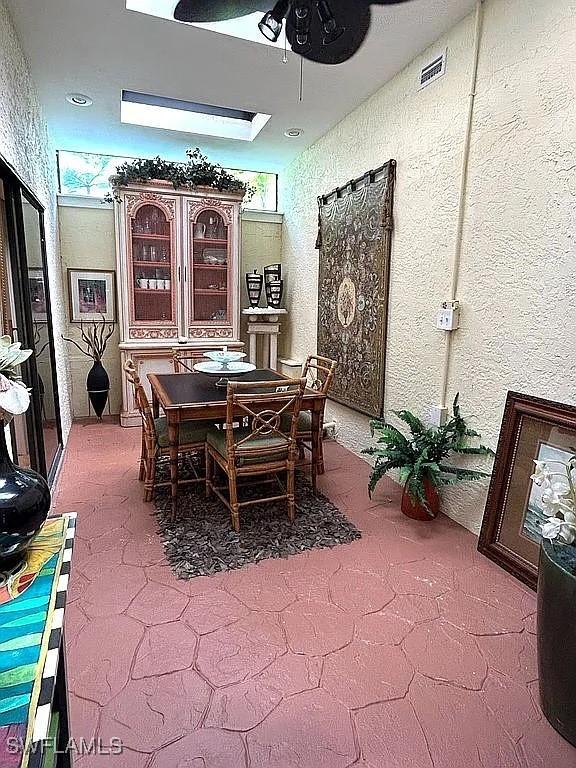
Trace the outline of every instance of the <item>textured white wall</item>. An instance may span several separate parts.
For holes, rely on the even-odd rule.
[[[4,0],[0,0],[0,153],[31,189],[45,208],[46,243],[54,329],[56,362],[64,439],[67,437],[71,422],[70,398],[65,355],[61,339],[66,317],[59,256],[56,205],[56,193],[57,187],[55,151],[52,146],[26,62],[21,49]]]
[[[568,403],[576,402],[576,343],[572,329],[576,326],[576,4],[573,0],[494,0],[485,5],[485,33],[480,64],[471,158],[462,267],[458,293],[464,308],[464,331],[455,335],[450,371],[450,390],[459,389],[467,409],[475,414],[488,443],[496,446],[506,391],[510,389]],[[450,490],[450,511],[470,526],[480,521],[485,499],[476,493],[476,504],[466,503],[470,487],[456,487]]]
[[[571,330],[576,322],[574,214],[576,187],[576,45],[574,0],[486,0],[465,218],[463,258],[458,296],[463,306],[462,328],[455,334],[449,380],[449,397],[460,389],[464,411],[475,416],[474,425],[482,431],[486,442],[495,448],[507,389],[513,389],[568,402],[575,401],[576,347]],[[444,335],[433,327],[437,307],[449,294],[460,171],[472,53],[474,20],[471,15],[291,164],[281,178],[281,202],[285,215],[284,260],[289,278],[290,335],[287,353],[301,360],[315,345],[318,259],[314,246],[317,224],[316,197],[393,157],[398,162],[392,257],[385,411],[405,406],[424,417],[440,397]],[[472,530],[479,530],[487,484],[465,484],[445,493],[445,511]],[[343,408],[330,405],[328,414],[337,417],[339,440],[356,452],[369,441],[367,420]],[[447,75],[421,91],[416,90],[420,67],[446,45],[448,49]]]

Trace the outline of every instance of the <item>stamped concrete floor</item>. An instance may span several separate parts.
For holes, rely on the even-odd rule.
[[[360,541],[331,550],[318,550],[283,560],[269,561],[222,575],[179,582],[168,567],[137,477],[139,431],[111,425],[74,426],[55,500],[55,510],[79,513],[66,623],[72,732],[75,739],[99,737],[105,752],[111,739],[122,740],[123,755],[79,756],[74,763],[81,768],[348,768],[569,768],[576,765],[576,752],[544,720],[538,708],[534,594],[476,552],[476,538],[445,517],[428,524],[412,522],[400,515],[398,487],[383,483],[372,502],[366,492],[368,465],[336,444],[326,444],[327,470],[320,487],[364,532]]]

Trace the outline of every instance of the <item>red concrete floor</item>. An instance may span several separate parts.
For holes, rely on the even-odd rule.
[[[538,708],[534,594],[476,552],[476,538],[444,516],[430,524],[413,522],[400,515],[398,487],[383,483],[372,502],[365,493],[369,466],[336,444],[326,444],[327,471],[321,480],[321,489],[363,529],[363,540],[331,550],[317,550],[284,560],[273,560],[222,575],[179,582],[166,564],[153,519],[137,479],[139,431],[107,425],[74,426],[55,500],[56,511],[78,511],[78,524],[66,621],[68,665],[73,738],[99,736],[104,747],[115,737],[125,746],[122,756],[80,756],[74,763],[81,768],[343,768],[566,768],[576,765],[576,752],[544,720]]]

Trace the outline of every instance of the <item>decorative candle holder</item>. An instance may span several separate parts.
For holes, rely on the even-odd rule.
[[[253,273],[246,273],[246,283],[249,302],[252,308],[256,308],[258,305],[262,294],[263,276],[255,270]]]
[[[276,280],[268,280],[265,285],[266,295],[268,306],[275,309],[279,309],[282,301],[284,281],[281,279]]]

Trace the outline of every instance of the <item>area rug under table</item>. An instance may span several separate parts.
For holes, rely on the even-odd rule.
[[[241,532],[236,534],[232,528],[229,510],[216,498],[206,500],[203,483],[179,490],[178,511],[175,521],[171,519],[171,503],[169,492],[162,489],[157,493],[155,513],[168,562],[178,577],[186,579],[233,569],[270,558],[282,558],[315,548],[329,548],[361,539],[361,533],[330,500],[321,494],[315,495],[309,482],[304,476],[296,475],[296,518],[293,526],[288,522],[286,501],[266,502],[240,509]],[[241,499],[270,495],[270,486],[252,486],[241,489]]]

